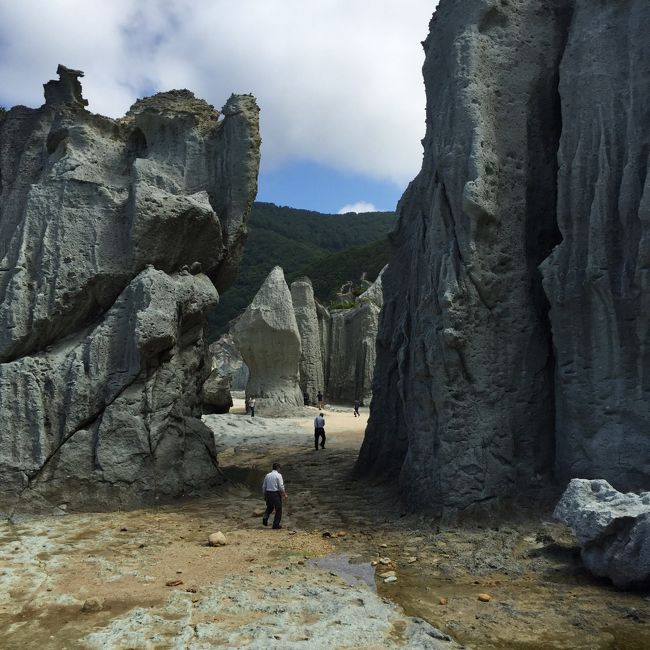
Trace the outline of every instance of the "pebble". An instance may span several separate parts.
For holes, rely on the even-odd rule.
[[[81,611],[86,613],[93,612],[97,612],[103,610],[103,605],[100,599],[92,597],[85,600],[82,606]]]
[[[380,574],[379,575],[380,578],[384,578],[393,577],[396,575],[395,571],[387,571]]]
[[[388,545],[385,543],[383,543],[379,545],[381,546],[379,547],[383,548],[387,548]]]
[[[165,586],[170,587],[178,586],[183,584],[183,581],[178,579],[174,579],[176,580],[170,580],[165,583]]]
[[[386,565],[391,564],[391,559],[386,557],[387,558],[379,558],[379,563],[383,564],[381,565]]]
[[[482,593],[478,595],[478,600],[482,602],[488,602],[491,600],[491,596],[489,594],[485,593]]]
[[[347,534],[347,532],[342,530],[335,532],[335,536],[341,538],[341,537],[345,537]]]
[[[378,561],[376,560],[372,560],[370,564],[374,567],[378,565]]]
[[[224,534],[220,531],[212,534],[208,536],[208,542],[210,546],[223,546],[227,544],[226,539]]]
[[[412,556],[408,558],[407,562],[410,564],[415,563],[417,561],[417,557],[413,556]]]
[[[439,600],[439,604],[442,605],[447,605],[448,603],[448,599],[444,597],[441,597]]]
[[[331,538],[332,536],[332,534],[328,531],[326,531],[322,533],[322,537],[325,538]]]
[[[397,577],[395,576],[390,576],[384,579],[384,583],[393,583],[397,581]]]

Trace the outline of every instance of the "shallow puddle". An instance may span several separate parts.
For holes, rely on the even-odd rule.
[[[353,563],[350,557],[344,554],[334,554],[327,556],[313,559],[309,561],[309,565],[314,566],[322,570],[331,572],[339,577],[352,586],[363,584],[367,585],[371,590],[376,592],[375,577],[375,573],[374,569],[369,562],[361,563]]]

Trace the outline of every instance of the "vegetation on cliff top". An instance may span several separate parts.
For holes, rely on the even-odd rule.
[[[255,203],[248,222],[249,231],[239,272],[233,285],[222,294],[220,303],[210,319],[209,339],[213,340],[226,331],[229,321],[236,317],[250,302],[272,268],[277,265],[282,267],[289,282],[304,274],[311,278],[317,298],[325,302],[330,301],[336,290],[347,280],[359,278],[362,272],[367,272],[370,280],[374,279],[388,259],[388,245],[385,237],[394,224],[395,212],[385,212],[339,215],[331,215],[262,203]]]

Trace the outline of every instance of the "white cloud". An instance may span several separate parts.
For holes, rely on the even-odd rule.
[[[96,0],[20,0],[0,0],[0,101],[5,104],[42,104],[42,83],[53,77],[58,62],[85,71],[84,92],[91,110],[119,117],[140,94],[184,86],[219,107],[233,91],[255,93],[262,110],[263,163],[268,169],[290,159],[301,159],[404,184],[420,169],[425,100],[420,68],[424,58],[420,42],[426,35],[430,17],[436,3],[429,0],[236,0]]]
[[[351,204],[348,204],[342,207],[338,212],[338,214],[345,214],[353,212],[358,213],[376,212],[377,208],[371,203],[362,201]]]

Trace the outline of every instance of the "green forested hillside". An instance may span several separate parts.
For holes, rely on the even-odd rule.
[[[311,279],[316,297],[322,302],[326,304],[334,300],[336,291],[347,281],[360,279],[362,273],[366,272],[368,281],[374,281],[384,266],[388,263],[390,255],[390,246],[386,237],[362,247],[356,247],[320,258],[310,263],[298,272],[288,277],[289,283],[301,276],[306,276]]]
[[[248,222],[249,231],[239,272],[233,285],[221,295],[220,304],[210,320],[210,340],[215,339],[226,330],[229,321],[236,317],[250,302],[272,268],[277,265],[281,266],[289,280],[306,273],[313,280],[318,297],[328,295],[327,283],[320,280],[321,273],[334,282],[339,282],[335,267],[339,265],[353,273],[352,278],[344,274],[339,284],[349,279],[356,279],[365,268],[351,269],[353,258],[340,258],[331,255],[351,248],[363,248],[370,243],[385,239],[386,235],[392,227],[395,216],[393,212],[385,212],[341,215],[331,215],[262,203],[255,203]]]

